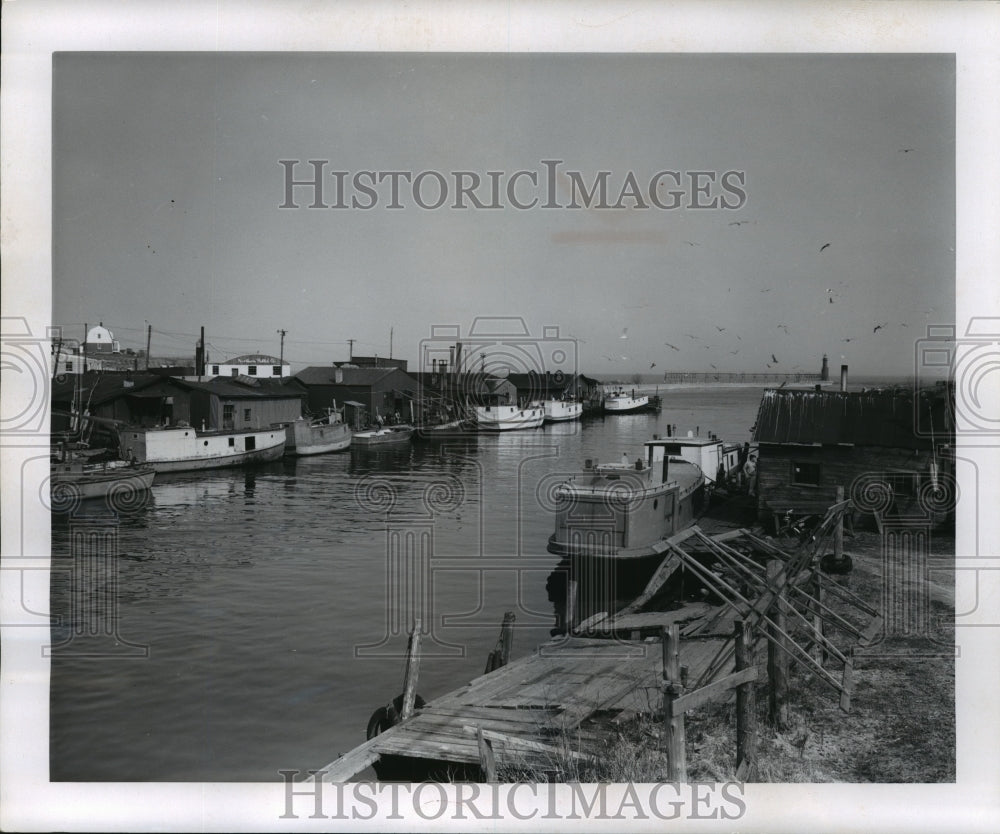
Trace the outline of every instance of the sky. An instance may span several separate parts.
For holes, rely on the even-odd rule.
[[[562,367],[543,349],[537,362],[601,375],[686,371],[779,372],[818,371],[822,354],[862,375],[912,374],[915,342],[929,326],[955,320],[955,62],[950,54],[856,54],[58,53],[53,60],[53,319],[73,339],[101,320],[125,347],[144,348],[147,322],[153,326],[153,356],[190,356],[202,325],[213,362],[254,350],[279,354],[279,329],[285,329],[284,356],[294,367],[348,360],[349,354],[389,355],[416,362],[444,331],[467,339],[475,319],[523,323],[521,342],[547,336],[566,342]],[[439,195],[437,175],[425,174],[417,195],[403,177],[394,210],[388,177],[375,186],[375,206],[354,181],[360,171],[440,172],[449,191],[444,206],[430,209]],[[313,189],[296,186],[286,209],[286,169],[299,181],[313,177],[308,160],[322,160],[324,205],[339,200],[333,171],[342,171],[346,208],[311,208]],[[455,171],[479,175],[479,203],[456,209]],[[606,207],[582,197],[606,170]],[[517,178],[512,198],[534,208],[517,209],[505,188],[516,171],[536,172]],[[489,171],[502,186],[494,201]]]

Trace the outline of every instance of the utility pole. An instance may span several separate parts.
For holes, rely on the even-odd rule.
[[[393,334],[393,329],[391,326],[390,331],[390,336],[389,355],[389,359],[392,360]]]
[[[89,332],[89,323],[85,323],[84,326],[85,333],[82,345],[82,362],[83,372],[86,373],[88,369],[87,356],[87,336]]]
[[[146,345],[145,364],[145,368],[148,372],[149,366],[149,362],[150,358],[149,355],[150,351],[151,335],[151,325],[147,320],[147,340]]]
[[[356,339],[348,339],[347,341],[349,345],[349,361],[353,361],[353,345]]]
[[[284,339],[287,331],[283,329],[276,330],[280,335],[280,352],[279,361],[282,366],[283,364],[283,349]]]

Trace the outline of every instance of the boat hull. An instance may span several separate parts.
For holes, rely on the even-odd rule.
[[[286,435],[284,430],[276,429],[242,432],[199,432],[189,426],[151,429],[125,429],[119,434],[122,453],[140,463],[151,466],[159,473],[204,470],[270,462],[280,459],[284,453]]]
[[[479,430],[489,432],[497,432],[538,428],[544,423],[544,410],[541,405],[535,404],[522,408],[515,406],[504,406],[476,407],[476,425]]]
[[[103,467],[98,463],[81,466],[53,464],[50,480],[50,489],[53,496],[70,495],[82,499],[99,499],[106,498],[120,490],[132,492],[144,492],[151,488],[156,472],[154,468],[147,466],[131,466],[123,463],[119,466]]]
[[[346,450],[350,447],[352,440],[352,432],[346,423],[336,423],[320,422],[311,424],[304,420],[299,420],[286,426],[286,452],[299,456],[322,454]]]
[[[411,441],[414,430],[411,426],[404,427],[388,427],[377,430],[358,432],[353,435],[352,445],[364,448],[376,448],[380,447],[402,445]]]
[[[609,400],[605,400],[604,407],[605,413],[617,414],[634,413],[648,410],[649,406],[649,398],[644,396],[636,398],[628,398]]]
[[[578,419],[582,416],[583,408],[583,404],[576,402],[566,402],[550,400],[544,403],[544,422],[564,422]]]

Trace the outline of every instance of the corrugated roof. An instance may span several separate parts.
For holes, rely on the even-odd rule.
[[[841,444],[917,449],[928,449],[932,445],[928,430],[933,427],[936,442],[945,442],[952,431],[947,395],[943,389],[923,389],[916,392],[911,388],[895,388],[856,392],[838,392],[789,390],[768,390],[763,393],[752,440],[762,443]]]

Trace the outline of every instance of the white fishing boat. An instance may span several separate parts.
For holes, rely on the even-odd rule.
[[[330,410],[327,416],[313,420],[302,418],[285,425],[285,449],[287,453],[301,456],[327,453],[345,450],[352,444],[352,430],[343,420],[339,412]]]
[[[64,454],[51,460],[50,479],[50,493],[53,509],[57,511],[60,507],[69,506],[76,500],[119,498],[131,502],[133,497],[150,489],[156,473],[154,468],[122,460],[89,461],[85,458]]]
[[[400,445],[410,442],[414,431],[414,427],[402,424],[367,429],[353,434],[353,445],[368,448]]]
[[[280,428],[244,431],[199,431],[189,426],[178,426],[142,428],[125,426],[118,429],[120,447],[124,456],[154,467],[157,472],[168,472],[198,470],[267,462],[280,459],[284,452],[286,437],[285,430]]]
[[[648,410],[651,401],[647,395],[636,395],[634,388],[630,393],[622,389],[617,389],[605,397],[603,405],[605,413],[613,413],[617,414],[630,413]]]
[[[542,425],[544,421],[544,408],[540,402],[533,402],[524,406],[493,403],[482,406],[477,406],[475,410],[475,419],[477,428],[484,431],[504,431],[536,428]]]
[[[663,555],[663,541],[691,524],[702,506],[706,480],[700,467],[689,461],[669,454],[670,439],[657,439],[644,442],[645,456],[630,460],[626,454],[620,462],[602,463],[587,459],[581,474],[571,477],[555,489],[556,512],[555,531],[549,539],[548,551],[561,555],[606,557],[618,561],[639,560]]]
[[[559,422],[575,420],[581,417],[583,409],[583,404],[571,399],[548,399],[543,402],[544,422]]]

